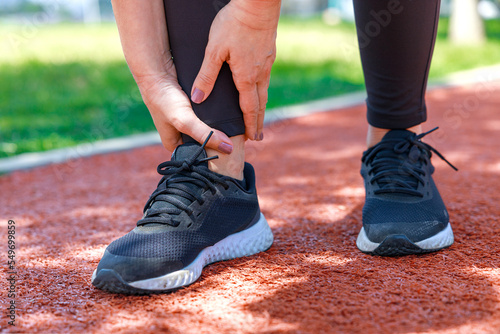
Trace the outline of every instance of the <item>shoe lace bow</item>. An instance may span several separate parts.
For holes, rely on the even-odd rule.
[[[421,141],[422,138],[438,129],[437,127],[419,135],[414,134],[402,140],[398,139],[383,141],[368,150],[363,157],[363,162],[370,165],[369,174],[373,175],[371,183],[377,183],[379,187],[373,194],[401,193],[420,197],[424,196],[422,192],[417,190],[420,184],[425,184],[424,177],[426,173],[424,166],[426,166],[433,152],[455,170],[459,170],[454,166],[440,153],[430,145]]]
[[[202,196],[203,190],[208,189],[214,194],[217,190],[215,184],[221,184],[226,190],[229,186],[223,177],[209,171],[207,167],[200,165],[208,160],[218,159],[218,155],[206,158],[198,159],[205,147],[213,132],[211,132],[205,141],[190,158],[178,161],[167,161],[158,165],[157,172],[164,177],[159,181],[157,188],[152,194],[145,205],[143,218],[137,222],[138,226],[154,223],[166,224],[176,227],[180,222],[174,218],[185,211],[191,217],[194,211],[190,208],[190,204],[197,200],[201,205],[205,202]],[[159,201],[166,202],[153,209],[153,204]]]

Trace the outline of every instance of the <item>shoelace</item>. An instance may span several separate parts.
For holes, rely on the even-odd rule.
[[[179,221],[175,220],[173,217],[185,212],[191,217],[193,212],[189,205],[170,195],[176,195],[186,199],[191,203],[197,201],[202,205],[204,202],[200,188],[205,189],[210,189],[213,195],[216,191],[215,184],[221,184],[226,190],[229,186],[223,177],[219,177],[200,164],[209,160],[218,159],[218,155],[201,159],[197,159],[203,151],[213,132],[211,132],[201,147],[194,153],[192,157],[183,161],[169,161],[161,163],[156,169],[159,174],[164,175],[158,184],[157,188],[150,197],[145,205],[144,210],[145,216],[136,224],[139,226],[151,223],[157,223],[170,225],[175,227],[179,225]],[[162,201],[171,205],[165,205],[160,208],[151,208],[152,204],[158,201]]]
[[[418,135],[414,134],[403,140],[390,140],[381,142],[366,152],[362,161],[372,166],[368,172],[374,176],[371,180],[372,184],[376,182],[380,188],[375,191],[374,194],[395,193],[401,193],[420,197],[424,197],[423,193],[417,191],[419,183],[425,184],[424,178],[425,174],[424,165],[427,165],[428,161],[431,157],[433,152],[455,170],[459,170],[443,157],[444,156],[431,146],[421,141],[422,138],[438,129],[437,127],[429,131]]]

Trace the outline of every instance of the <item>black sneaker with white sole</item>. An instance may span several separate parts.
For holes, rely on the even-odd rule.
[[[158,173],[164,176],[144,207],[144,215],[133,230],[109,245],[92,277],[92,284],[101,289],[116,293],[139,294],[147,294],[171,291],[191,284],[199,278],[203,267],[211,263],[250,255],[267,250],[273,242],[273,234],[259,208],[256,191],[254,170],[250,164],[245,164],[243,182],[208,170],[208,161],[217,157],[207,158],[205,150],[205,144],[190,143],[181,145],[173,152],[172,160],[158,165]]]
[[[429,145],[420,141],[423,137],[436,129],[419,135],[406,130],[391,130],[384,137],[381,142],[364,152],[362,159],[361,173],[365,181],[366,199],[363,209],[363,226],[357,238],[357,246],[363,252],[375,255],[386,256],[397,256],[413,254],[419,254],[436,251],[449,246],[455,241],[449,221],[449,215],[432,177],[434,170],[430,160],[433,152],[455,169],[442,155]]]

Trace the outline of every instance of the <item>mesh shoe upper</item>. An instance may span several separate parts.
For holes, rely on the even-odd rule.
[[[404,234],[413,242],[418,242],[438,233],[447,226],[449,219],[448,213],[439,193],[433,181],[432,176],[434,169],[430,161],[433,152],[444,158],[428,144],[423,143],[420,139],[430,132],[418,136],[414,133],[404,130],[392,130],[385,135],[381,142],[363,153],[361,173],[365,181],[366,195],[366,200],[363,210],[363,226],[368,237],[373,242],[381,243],[388,235]]]
[[[206,153],[199,144],[192,143],[179,146],[174,153],[171,161],[158,165],[158,172],[164,175],[145,206],[143,218],[138,221],[136,228],[124,236],[112,242],[108,247],[97,269],[114,269],[125,281],[134,281],[163,275],[183,268],[194,260],[201,251],[230,235],[252,226],[259,219],[260,213],[255,186],[255,176],[251,164],[245,164],[244,174],[246,185],[239,181],[213,172],[208,169]]]

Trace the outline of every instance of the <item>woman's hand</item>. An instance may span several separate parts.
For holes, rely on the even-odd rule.
[[[268,97],[268,91],[271,68],[276,56],[276,33],[281,4],[280,0],[231,0],[217,15],[212,24],[204,60],[199,73],[194,82],[191,98],[194,103],[201,103],[208,97],[212,90],[223,62],[227,62],[231,69],[236,87],[240,94],[239,98],[240,106],[243,112],[247,138],[253,140],[262,140],[264,115]]]
[[[138,84],[144,101],[150,112],[163,144],[168,150],[173,151],[177,146],[182,144],[181,133],[186,134],[202,144],[212,130],[214,134],[210,139],[206,146],[227,154],[231,153],[232,149],[231,140],[223,132],[211,128],[197,117],[193,111],[188,97],[179,85],[175,74],[166,74],[145,78],[135,78]]]
[[[232,141],[222,132],[211,128],[203,122],[194,114],[188,97],[182,90],[177,80],[177,75],[170,51],[168,37],[162,0],[112,0],[113,8],[126,60],[148,108],[165,147],[172,152],[181,143],[181,132],[202,143],[208,136],[211,130],[215,133],[210,139],[206,147],[225,153],[230,153],[232,149]]]

